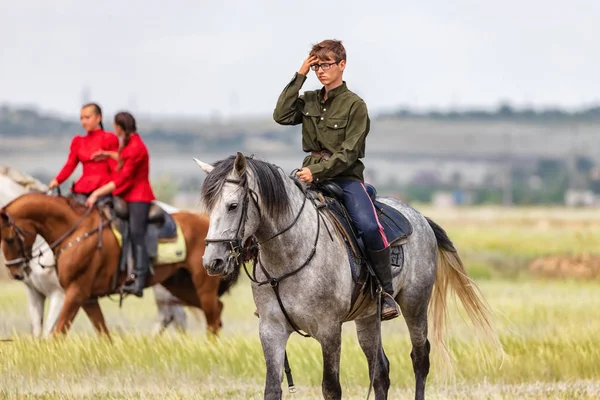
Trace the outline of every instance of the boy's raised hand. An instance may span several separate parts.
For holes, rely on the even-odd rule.
[[[318,62],[318,57],[309,55],[304,61],[301,67],[298,72],[298,73],[307,76],[310,70],[310,66]]]

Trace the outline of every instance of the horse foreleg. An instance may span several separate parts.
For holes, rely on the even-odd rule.
[[[65,299],[58,320],[56,327],[53,333],[55,337],[62,334],[66,334],[70,328],[73,321],[77,313],[84,302],[89,296],[85,296],[80,286],[77,283],[73,283],[68,286],[65,292]]]
[[[276,321],[271,324],[265,317],[261,317],[259,324],[259,333],[264,356],[266,364],[266,378],[264,396],[264,400],[280,400],[282,396],[281,384],[283,379],[283,371],[286,345],[290,332],[282,330],[280,322]]]
[[[219,278],[208,276],[203,268],[200,272],[192,271],[192,279],[196,290],[197,296],[200,300],[200,307],[204,312],[206,319],[208,335],[217,335],[221,327],[221,316],[222,304],[218,297]]]
[[[159,319],[156,323],[152,331],[153,336],[159,336],[166,330],[171,323],[174,323],[177,329],[181,331],[185,331],[186,314],[182,307],[175,303],[179,300],[170,293],[167,289],[160,285],[154,285],[153,289],[158,312]]]
[[[176,330],[181,334],[185,334],[187,329],[187,316],[185,311],[183,307],[179,305],[173,305],[171,308],[171,312],[173,317],[172,321]]]
[[[82,306],[85,312],[92,323],[96,331],[100,335],[106,335],[110,340],[110,335],[106,325],[104,317],[101,309],[97,299],[88,299]]]
[[[339,379],[341,350],[341,325],[323,334],[320,331],[317,339],[321,344],[323,360],[323,369],[322,392],[325,400],[336,400],[342,398],[342,391]]]
[[[64,293],[61,289],[57,289],[48,297],[49,301],[49,309],[46,321],[44,332],[44,337],[49,337],[53,332],[57,324],[58,320],[64,301]]]
[[[369,378],[373,380],[373,388],[376,400],[387,400],[390,383],[389,374],[389,362],[385,354],[381,341],[381,336],[378,322],[376,316],[372,316],[367,318],[355,321],[359,343],[367,359],[369,367]]]
[[[217,290],[212,290],[208,292],[204,292],[199,289],[198,294],[201,303],[201,307],[205,314],[206,318],[207,327],[207,331],[208,335],[212,335],[217,336],[221,327],[221,322],[220,315],[221,317],[222,304],[219,299],[217,294]]]
[[[32,334],[36,338],[41,336],[43,330],[44,308],[45,298],[44,294],[40,292],[32,286],[26,283],[26,295],[27,295],[30,318]]]

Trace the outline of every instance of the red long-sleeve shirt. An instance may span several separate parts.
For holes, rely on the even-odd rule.
[[[122,150],[120,156],[123,161],[122,169],[113,173],[112,180],[116,187],[112,194],[122,197],[126,202],[152,202],[155,198],[149,179],[149,154],[147,149],[139,134],[135,133],[130,136],[129,143]]]
[[[81,176],[75,183],[73,191],[77,193],[89,194],[100,187],[111,181],[111,175],[114,168],[114,161],[109,159],[107,160],[96,161],[91,159],[92,155],[99,150],[114,151],[118,151],[119,143],[117,136],[115,134],[101,130],[87,132],[87,135],[75,136],[72,140],[70,148],[70,153],[66,162],[61,170],[55,178],[59,184],[65,181],[74,171],[79,163],[81,162],[83,166],[83,171]]]

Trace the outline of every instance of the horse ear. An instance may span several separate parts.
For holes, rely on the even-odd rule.
[[[247,165],[246,158],[241,152],[237,152],[237,154],[236,158],[234,162],[234,169],[240,176],[244,174],[246,170]]]
[[[195,158],[193,158],[194,160],[200,167],[205,173],[209,174],[214,168],[214,166],[207,163],[205,163]]]

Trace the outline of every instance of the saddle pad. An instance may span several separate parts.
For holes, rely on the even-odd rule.
[[[345,243],[350,263],[350,268],[354,281],[358,282],[363,266],[362,254],[365,254],[365,248],[361,238],[357,237],[355,229],[351,224],[349,218],[341,204],[337,200],[330,198],[326,198],[327,209],[334,222],[335,227],[341,233]],[[396,225],[397,217],[388,210],[381,211],[377,208],[379,217],[387,237],[395,237],[394,242],[390,241],[391,247],[391,262],[394,276],[402,270],[404,259],[404,253],[402,248],[403,240],[409,235],[405,235],[406,227],[402,225],[400,228]],[[412,234],[412,227],[402,214],[398,213],[409,225]],[[387,215],[391,215],[396,218],[387,217]]]
[[[158,246],[156,259],[154,265],[170,264],[175,263],[182,262],[187,258],[187,251],[185,238],[179,225],[176,223],[176,231],[177,233],[176,240],[172,241],[159,241]],[[120,247],[122,247],[122,235],[114,224],[111,224],[111,229]]]
[[[377,214],[381,224],[383,226],[386,237],[390,245],[398,244],[411,235],[413,231],[412,225],[404,215],[393,207],[375,200],[374,205],[377,211]]]

